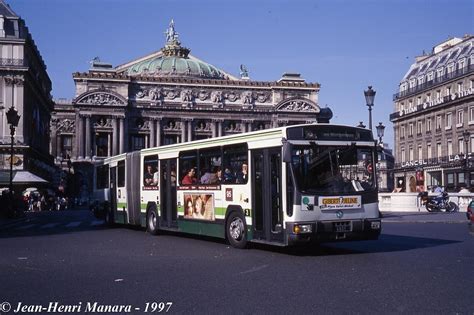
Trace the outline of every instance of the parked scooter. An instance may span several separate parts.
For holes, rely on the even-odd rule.
[[[455,202],[449,201],[449,197],[448,193],[443,191],[441,195],[435,196],[428,196],[428,192],[421,192],[419,195],[422,205],[426,205],[425,206],[428,212],[439,212],[443,211],[450,212],[454,212],[459,211],[459,207]]]

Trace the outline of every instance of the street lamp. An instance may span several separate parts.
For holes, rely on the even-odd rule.
[[[364,91],[364,93],[366,101],[366,105],[368,106],[369,114],[369,129],[372,130],[372,106],[374,106],[374,100],[376,93],[376,91],[372,89],[372,86],[368,86],[368,90]]]
[[[10,181],[9,185],[10,195],[10,201],[12,204],[12,210],[13,208],[13,160],[14,150],[13,152],[14,139],[15,129],[18,125],[20,117],[17,111],[12,105],[6,114],[8,124],[10,124],[11,146],[10,153]]]
[[[465,173],[467,173],[467,178],[466,176],[467,182],[467,187],[470,187],[470,172],[468,169],[468,150],[471,133],[468,131],[467,130],[463,132],[463,139],[465,143],[464,154],[465,163],[464,167],[465,169]]]
[[[384,131],[385,127],[382,123],[383,122],[379,122],[379,125],[376,126],[377,134],[377,135],[379,139],[379,144],[382,145],[382,139],[384,135]]]
[[[361,120],[359,123],[360,124],[356,126],[360,128],[365,128],[366,127]]]

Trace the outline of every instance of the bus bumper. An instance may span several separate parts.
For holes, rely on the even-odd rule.
[[[349,240],[377,240],[381,232],[381,222],[380,218],[375,218],[373,219],[354,220],[334,221],[298,222],[288,222],[286,225],[286,229],[288,245],[296,244],[300,243],[317,242],[346,241]]]

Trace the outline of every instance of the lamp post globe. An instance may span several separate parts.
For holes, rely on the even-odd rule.
[[[372,108],[374,105],[374,100],[376,93],[376,91],[372,89],[372,86],[368,86],[368,90],[366,90],[365,89],[364,94],[366,101],[366,105],[368,106],[369,114],[369,129],[372,130]]]
[[[379,125],[376,126],[377,134],[377,135],[379,139],[379,144],[382,145],[382,139],[384,135],[384,131],[385,127],[382,122],[379,122]]]

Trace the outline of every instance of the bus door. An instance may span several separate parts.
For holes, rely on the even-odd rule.
[[[117,167],[111,167],[110,170],[110,200],[109,198],[110,204],[110,209],[111,213],[110,217],[112,222],[115,222],[117,207],[117,182],[116,177]]]
[[[177,227],[177,204],[176,173],[176,166],[177,164],[176,159],[164,159],[160,161],[160,173],[159,171],[160,183],[159,187],[160,195],[160,206],[161,222],[161,226],[170,228],[173,227]]]
[[[281,151],[280,147],[263,149],[252,150],[252,197],[253,202],[252,206],[253,210],[254,234],[254,238],[269,241],[283,242],[283,229],[282,196]]]

